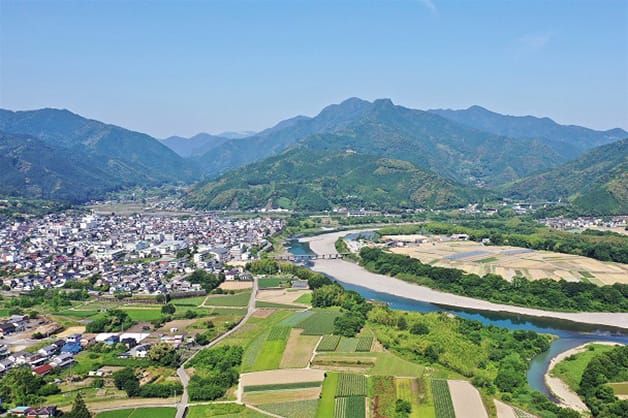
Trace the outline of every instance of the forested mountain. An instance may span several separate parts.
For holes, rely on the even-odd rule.
[[[595,148],[575,160],[548,171],[525,178],[503,188],[505,193],[514,197],[557,200],[562,198],[567,200],[584,213],[593,214],[628,214],[628,138],[613,143]]]
[[[234,138],[232,138],[217,136],[205,133],[200,133],[189,138],[177,136],[172,136],[162,140],[162,143],[175,152],[180,156],[184,158],[203,155],[212,149]]]
[[[102,162],[83,154],[69,153],[63,149],[51,146],[40,140],[27,135],[9,134],[0,132],[0,194],[6,195],[58,200],[75,201],[87,200],[101,195],[105,192],[121,186],[120,180],[108,173]]]
[[[18,194],[23,196],[78,201],[100,196],[106,191],[133,185],[153,185],[175,181],[188,181],[198,177],[198,172],[193,163],[186,161],[157,140],[147,135],[82,117],[65,110],[44,109],[32,111],[18,111],[0,110],[0,131],[4,132],[3,139],[3,158],[0,167],[12,180],[0,185],[0,193]],[[29,184],[20,190],[18,184]],[[19,143],[20,139],[25,140],[24,144]]]
[[[283,122],[274,127],[251,137],[227,142],[215,148],[198,159],[208,174],[215,175],[279,153],[315,134],[335,133],[352,139],[349,145],[360,153],[407,160],[421,168],[431,170],[444,177],[467,184],[485,184],[492,186],[511,181],[536,171],[546,169],[566,160],[541,141],[533,139],[514,139],[495,135],[467,127],[431,113],[395,105],[389,100],[377,100],[373,102],[352,98],[339,104],[326,107],[314,118],[300,116]]]
[[[453,121],[482,131],[514,138],[533,138],[540,139],[558,153],[570,159],[578,156],[589,149],[628,137],[628,132],[618,128],[605,131],[599,131],[575,125],[562,125],[546,117],[541,118],[532,116],[512,116],[497,113],[476,105],[468,108],[459,110],[441,109],[430,110],[430,112],[446,118]]]
[[[232,208],[247,209],[267,206],[305,210],[327,210],[337,206],[377,208],[376,209],[456,207],[479,200],[490,194],[470,186],[464,186],[443,178],[430,171],[418,168],[411,162],[379,156],[359,153],[351,148],[355,138],[329,134],[315,135],[301,145],[282,154],[228,173],[216,181],[210,182],[195,190],[190,199],[190,203],[198,207],[216,209]]]

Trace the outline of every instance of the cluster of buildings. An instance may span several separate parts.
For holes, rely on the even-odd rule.
[[[628,215],[621,216],[614,216],[609,218],[589,217],[568,218],[562,217],[553,217],[540,220],[543,224],[551,228],[559,230],[582,230],[589,229],[612,230],[619,232],[626,229],[628,226]]]
[[[149,294],[194,291],[194,286],[181,277],[198,269],[226,273],[227,279],[236,277],[238,272],[225,269],[226,264],[240,265],[253,257],[256,251],[270,247],[268,237],[283,229],[283,220],[263,217],[240,219],[225,218],[210,214],[183,217],[134,215],[126,216],[104,215],[65,212],[48,215],[23,222],[9,221],[0,224],[0,268],[11,274],[4,275],[3,285],[11,290],[28,291],[38,288],[61,287],[68,281],[99,275],[95,287],[109,293],[126,292]]]

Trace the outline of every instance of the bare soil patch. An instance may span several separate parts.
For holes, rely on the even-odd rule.
[[[279,369],[277,370],[272,370],[248,373],[241,374],[241,385],[246,386],[257,385],[293,383],[304,382],[323,381],[324,377],[324,371],[311,369]]]
[[[252,315],[253,317],[260,318],[266,318],[270,316],[274,311],[275,313],[275,309],[269,308],[257,308]]]
[[[321,389],[320,387],[314,388],[292,390],[272,391],[263,392],[245,393],[243,397],[244,403],[249,403],[254,405],[258,405],[272,403],[279,403],[306,400],[317,399],[320,397]]]
[[[224,290],[243,290],[252,288],[253,283],[250,281],[223,281],[218,287]]]
[[[454,407],[455,415],[460,417],[467,416],[477,418],[488,418],[488,415],[482,401],[479,391],[468,382],[467,381],[453,380],[448,380],[448,385]]]
[[[301,329],[292,329],[286,345],[280,365],[280,368],[302,368],[307,367],[313,352],[320,338],[319,336],[300,335],[304,331]]]

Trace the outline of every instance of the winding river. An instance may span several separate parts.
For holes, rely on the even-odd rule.
[[[346,271],[339,270],[339,274],[333,273],[326,273],[338,282],[342,283],[345,288],[356,291],[369,300],[374,300],[387,303],[391,308],[410,311],[425,312],[443,311],[468,319],[478,320],[484,324],[502,327],[512,330],[530,330],[541,333],[551,334],[558,337],[552,343],[549,350],[539,355],[532,360],[527,375],[528,382],[530,386],[546,395],[551,399],[555,400],[545,382],[544,377],[551,359],[562,352],[591,341],[608,341],[628,344],[628,334],[616,328],[603,327],[592,324],[583,324],[565,320],[521,315],[502,312],[491,312],[479,310],[446,306],[403,297],[387,293],[375,291],[355,284],[355,278],[348,280]],[[315,254],[310,247],[309,243],[297,240],[290,240],[288,249],[292,255],[311,255]],[[340,260],[333,260],[338,263],[348,263]],[[314,270],[322,270],[315,265]]]

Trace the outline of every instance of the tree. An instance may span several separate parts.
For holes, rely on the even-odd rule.
[[[167,305],[162,306],[161,311],[162,314],[171,315],[175,313],[176,312],[176,308],[174,305],[170,304],[165,304]]]
[[[140,386],[139,381],[135,374],[134,370],[130,368],[126,368],[113,373],[114,383],[117,388],[126,392],[129,397],[138,396],[140,391]]]
[[[78,393],[74,401],[72,409],[69,413],[65,414],[66,417],[73,418],[92,418],[92,414],[87,407],[80,393]]]
[[[411,327],[409,332],[415,335],[425,335],[429,333],[429,329],[425,324],[421,323],[414,323]]]
[[[150,360],[163,366],[175,366],[178,364],[179,358],[175,348],[171,345],[167,343],[157,343],[151,347],[148,353],[148,357]]]

